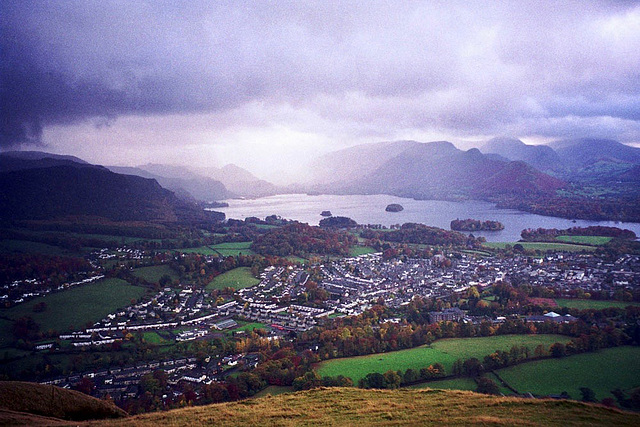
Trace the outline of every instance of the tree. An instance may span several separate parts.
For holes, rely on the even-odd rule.
[[[476,377],[482,372],[483,368],[481,362],[476,358],[471,358],[464,361],[463,366],[463,373],[467,376],[472,377]]]
[[[378,373],[368,373],[364,378],[359,381],[359,387],[364,388],[376,388],[381,389],[385,388],[385,378],[382,374]]]
[[[157,395],[161,390],[160,382],[155,378],[153,374],[149,373],[142,376],[140,383],[141,390],[144,392],[148,392],[152,395]]]
[[[597,402],[595,392],[591,389],[587,387],[580,387],[581,399],[582,401],[587,402]]]
[[[404,374],[403,383],[410,383],[414,382],[418,380],[418,376],[414,370],[410,368],[406,370]]]
[[[19,317],[14,323],[13,328],[13,334],[16,339],[23,339],[26,341],[30,341],[38,337],[39,325],[29,316]]]
[[[307,371],[303,376],[295,378],[293,382],[293,387],[295,391],[303,390],[307,390],[318,387],[322,384],[322,380],[315,371]]]
[[[91,395],[95,389],[95,386],[92,380],[87,377],[82,377],[79,382],[72,387],[76,390],[88,395]]]
[[[401,384],[402,380],[401,376],[396,372],[392,370],[388,370],[390,371],[385,372],[384,377],[385,388],[394,389],[398,388]]]
[[[551,345],[550,350],[550,354],[554,357],[558,358],[566,356],[566,348],[564,344],[560,343],[555,343]]]
[[[495,382],[492,379],[484,377],[480,377],[476,379],[477,385],[476,392],[486,394],[491,394],[496,395],[500,393],[499,388]]]

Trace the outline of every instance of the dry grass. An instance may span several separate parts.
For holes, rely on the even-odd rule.
[[[14,412],[26,413],[44,417],[53,417],[58,419],[73,420],[125,417],[126,413],[112,404],[72,390],[67,390],[56,387],[24,382],[0,381],[0,425],[15,424],[21,424],[15,421],[10,422],[4,417],[15,418]],[[36,417],[32,423],[36,423]]]
[[[330,388],[261,398],[238,402],[183,409],[160,413],[148,414],[124,419],[93,422],[89,425],[112,426],[181,426],[204,425],[229,426],[290,426],[377,425],[382,426],[405,425],[454,425],[539,426],[543,425],[584,426],[640,426],[640,415],[594,405],[589,405],[578,402],[511,398],[487,396],[464,391],[424,390],[363,390],[352,388]]]

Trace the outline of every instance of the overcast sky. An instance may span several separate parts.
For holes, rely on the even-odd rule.
[[[640,4],[632,1],[396,1],[144,1],[0,0],[1,149],[35,149],[75,155],[96,163],[130,165],[152,162],[223,165],[231,161],[271,180],[286,176],[285,172],[316,155],[355,144],[400,139],[427,141],[446,139],[465,149],[498,135],[516,136],[531,144],[570,137],[601,137],[640,145]]]

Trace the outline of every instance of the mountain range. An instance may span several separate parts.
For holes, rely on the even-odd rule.
[[[187,199],[208,202],[216,201],[236,197],[247,197],[252,198],[273,195],[277,193],[277,187],[269,182],[259,179],[246,170],[232,164],[219,168],[210,167],[188,168],[179,166],[158,164],[147,164],[136,167],[127,167],[109,166],[108,168],[114,172],[139,176],[154,179],[164,187],[174,192],[179,196]]]
[[[448,141],[427,142],[400,141],[365,144],[330,153],[309,164],[307,182],[287,190],[341,194],[387,194],[410,198],[455,200],[478,199],[495,202],[502,206],[550,215],[590,219],[638,220],[640,190],[640,149],[609,140],[577,139],[560,141],[544,146],[527,145],[515,138],[500,137],[490,140],[480,149],[460,150]],[[149,220],[172,221],[181,218],[203,218],[207,216],[197,203],[237,197],[262,197],[286,191],[256,177],[247,171],[234,165],[217,168],[196,168],[151,164],[134,167],[104,167],[90,164],[75,157],[36,152],[5,152],[0,155],[0,218],[41,219],[70,215],[98,215],[117,220]]]
[[[640,148],[632,147],[612,140],[589,138],[570,139],[553,142],[548,145],[528,145],[517,139],[513,138],[500,137],[488,141],[481,149],[482,153],[498,155],[506,159],[523,161],[542,171],[548,172],[569,181],[577,181],[612,180],[640,165]]]
[[[365,194],[382,193],[424,199],[451,199],[476,198],[505,193],[551,193],[566,185],[564,181],[541,172],[521,161],[513,161],[483,154],[477,148],[466,151],[457,149],[451,142],[441,141],[422,143],[411,141],[399,141],[358,146],[332,153],[320,159],[311,166],[314,179],[311,185],[313,190],[318,191],[351,194]],[[331,182],[321,182],[331,176]]]

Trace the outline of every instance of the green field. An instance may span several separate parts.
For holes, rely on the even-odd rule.
[[[320,376],[334,376],[343,375],[349,377],[356,383],[369,373],[376,372],[383,373],[389,370],[405,370],[409,368],[417,370],[435,363],[444,364],[447,374],[451,373],[453,363],[458,359],[467,359],[473,357],[481,359],[497,350],[507,351],[514,345],[527,345],[532,351],[537,345],[541,344],[547,347],[556,342],[565,342],[570,341],[568,337],[557,335],[507,335],[499,336],[472,338],[446,339],[439,340],[430,345],[399,351],[347,358],[334,359],[323,362],[318,365],[316,370]]]
[[[254,322],[245,322],[239,321],[237,322],[239,326],[233,329],[228,330],[229,333],[237,332],[241,331],[245,331],[247,332],[252,331],[255,329],[266,329],[267,327],[264,323]]]
[[[588,387],[595,391],[597,399],[601,400],[606,397],[613,397],[609,391],[619,388],[623,390],[640,386],[640,347],[618,347],[609,349],[604,349],[594,353],[580,354],[560,359],[549,359],[527,363],[499,370],[498,374],[510,385],[521,393],[530,392],[537,395],[559,394],[566,390],[573,399],[581,399],[579,387]]]
[[[0,240],[0,252],[7,253],[34,253],[46,255],[69,255],[69,252],[61,247],[49,245],[44,243],[36,242],[25,240],[16,240],[7,239],[3,240]]]
[[[160,345],[170,343],[173,341],[169,341],[163,338],[156,332],[144,332],[143,334],[143,338],[146,342],[151,344]]]
[[[0,319],[0,348],[8,346],[13,342],[12,329],[13,322],[9,320],[5,319]],[[3,310],[0,310],[0,314]]]
[[[160,265],[145,267],[138,268],[133,270],[132,274],[150,283],[157,283],[164,275],[168,275],[172,280],[178,280],[179,276],[177,272],[170,267],[171,266],[164,264],[166,265]]]
[[[223,243],[216,245],[209,246],[216,250],[220,255],[225,256],[251,255],[256,254],[250,249],[253,242],[250,241],[246,242],[233,242]]]
[[[83,328],[89,323],[93,323],[103,318],[117,309],[130,305],[132,301],[137,299],[145,293],[145,288],[131,285],[121,279],[105,279],[96,282],[34,299],[11,308],[0,310],[0,316],[14,320],[24,316],[30,316],[40,325],[40,329],[45,331],[52,329],[59,332]],[[33,306],[41,302],[46,302],[46,311],[37,313],[33,312]],[[10,333],[5,327],[1,334]],[[7,337],[2,337],[1,342],[6,342]],[[7,326],[3,322],[0,326]]]
[[[557,236],[556,239],[561,242],[581,244],[592,245],[603,245],[607,243],[612,240],[612,237],[598,236],[570,236]]]
[[[609,301],[584,299],[560,299],[555,299],[555,300],[559,307],[575,308],[580,310],[589,309],[595,309],[599,310],[612,307],[625,308],[631,305],[636,306],[640,306],[640,303],[636,302],[613,301]]]
[[[176,249],[176,251],[183,253],[194,253],[204,255],[219,255],[219,253],[215,250],[207,246],[204,246],[200,247],[192,248]]]
[[[292,262],[300,264],[304,264],[307,263],[308,260],[307,259],[296,256],[287,256],[286,259]]]
[[[349,251],[349,255],[353,257],[366,254],[374,253],[376,252],[374,248],[367,246],[361,246],[357,246],[351,247]]]
[[[504,249],[508,245],[512,247],[516,244],[522,245],[525,250],[555,251],[579,252],[584,251],[593,251],[596,249],[591,246],[579,245],[575,244],[557,243],[533,242],[486,242],[482,245],[487,248],[500,249]]]
[[[230,288],[237,290],[253,286],[261,281],[252,276],[251,271],[249,267],[239,267],[224,273],[214,278],[213,281],[208,284],[206,288],[208,290]]]
[[[233,242],[221,243],[216,245],[212,245],[193,248],[176,249],[176,251],[184,253],[196,253],[204,255],[217,255],[225,257],[227,256],[250,255],[256,254],[250,248],[253,242],[249,241],[247,242]]]

